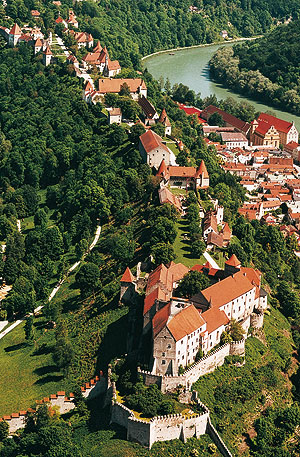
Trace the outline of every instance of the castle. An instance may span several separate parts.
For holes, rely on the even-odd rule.
[[[168,267],[162,264],[149,274],[146,287],[143,314],[144,325],[143,330],[144,336],[150,333],[152,341],[152,354],[149,366],[149,374],[156,376],[172,376],[177,377],[180,370],[185,369],[194,363],[201,353],[205,355],[221,343],[222,333],[227,330],[232,320],[239,322],[247,335],[250,325],[257,328],[263,327],[263,314],[267,306],[267,294],[261,286],[261,271],[252,268],[242,267],[236,256],[232,255],[225,265],[224,271],[212,268],[208,262],[204,265],[195,265],[192,270],[201,272],[209,277],[213,284],[189,298],[176,298],[176,289],[181,279],[188,273],[189,269],[183,265],[172,262]],[[136,287],[134,277],[128,268],[121,281],[121,299],[131,299]],[[228,355],[233,351],[228,347]]]

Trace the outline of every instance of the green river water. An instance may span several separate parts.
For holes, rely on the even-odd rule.
[[[157,80],[162,76],[166,79],[168,77],[172,85],[180,82],[186,85],[197,93],[200,93],[202,98],[210,95],[215,94],[218,99],[223,99],[231,97],[238,101],[246,100],[255,106],[256,110],[262,112],[269,111],[273,111],[277,117],[292,122],[293,120],[300,133],[300,117],[291,114],[274,108],[265,104],[252,100],[237,94],[214,82],[210,79],[209,70],[209,61],[211,57],[220,46],[225,46],[224,45],[216,45],[194,48],[190,48],[174,51],[174,55],[171,55],[167,52],[148,57],[143,60],[143,64]]]

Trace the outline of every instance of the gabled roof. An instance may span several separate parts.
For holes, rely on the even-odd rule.
[[[44,52],[42,53],[45,55],[52,55],[52,53],[49,46],[48,44]]]
[[[170,308],[170,303],[169,303],[158,311],[153,318],[152,322],[153,334],[154,339],[160,331],[165,327],[169,318]]]
[[[259,123],[263,122],[270,126],[273,125],[275,129],[279,132],[288,133],[291,128],[294,124],[290,122],[283,120],[273,116],[266,113],[261,113],[258,118]]]
[[[221,115],[224,121],[234,127],[246,133],[248,132],[250,128],[250,124],[247,122],[243,121],[228,113],[220,109],[213,105],[209,105],[208,107],[203,110],[201,116],[205,119],[209,119],[210,116],[216,112]]]
[[[174,206],[180,213],[182,209],[182,207],[181,203],[179,199],[179,198],[172,193],[167,187],[163,187],[158,190],[159,195],[159,199],[161,204],[166,204],[168,203]]]
[[[93,52],[101,52],[103,48],[102,47],[100,43],[100,41],[98,41],[96,46],[94,47]]]
[[[119,93],[123,84],[127,84],[131,93],[139,93],[140,89],[147,89],[145,82],[140,78],[121,78],[117,79],[107,78],[105,79],[99,79],[99,92],[103,94],[110,93]]]
[[[192,304],[178,313],[173,317],[172,316],[167,324],[167,327],[170,332],[176,341],[180,341],[183,337],[192,333],[206,323],[197,310]]]
[[[168,170],[164,159],[163,159],[156,174],[158,176],[166,177],[168,173]]]
[[[254,286],[252,284],[248,279],[245,274],[240,271],[233,275],[228,277],[221,281],[205,289],[192,297],[191,300],[193,302],[212,307],[220,307],[227,303],[252,290]]]
[[[236,267],[240,267],[241,266],[241,262],[238,259],[235,254],[232,254],[231,256],[225,263],[228,265]]]
[[[207,239],[207,244],[210,245],[214,245],[219,247],[220,249],[223,245],[223,235],[218,233],[216,233],[213,231],[209,233]]]
[[[121,68],[120,64],[118,60],[112,61],[109,59],[108,60],[107,66],[108,70],[117,70]]]
[[[9,34],[14,35],[21,35],[22,33],[22,32],[18,24],[16,22],[13,27],[11,29],[9,33]]]
[[[35,43],[35,47],[42,47],[43,45],[43,44],[40,38],[38,38]]]
[[[224,240],[227,240],[231,238],[232,231],[231,230],[227,222],[226,221],[222,230]]]
[[[170,264],[168,269],[169,271],[173,276],[173,282],[176,282],[180,280],[189,272],[189,268],[184,265],[181,263],[174,263],[173,260]]]
[[[131,270],[127,267],[121,279],[121,282],[130,282],[130,283],[134,281],[134,277],[131,272]]]
[[[212,307],[204,312],[202,314],[203,319],[205,320],[207,324],[206,328],[209,334],[214,331],[216,330],[223,325],[223,326],[227,325],[230,321],[229,319],[223,310],[219,310],[219,308]]]
[[[168,152],[169,152],[169,150],[166,145],[163,144],[162,139],[161,137],[152,130],[148,130],[148,131],[144,133],[139,137],[142,144],[146,152],[146,153],[150,153],[153,149],[161,147],[163,149]]]
[[[154,288],[152,287],[158,286],[158,282],[164,285],[166,289],[170,292],[172,291],[173,283],[173,279],[172,275],[164,264],[160,264],[155,270],[151,272],[148,278],[146,290],[146,295]]]
[[[151,308],[155,302],[156,300],[161,301],[166,301],[170,298],[169,297],[160,287],[156,287],[151,293],[145,297],[144,304],[143,314],[145,315]]]
[[[138,103],[139,105],[142,109],[144,113],[147,118],[152,119],[157,113],[154,107],[146,97],[143,96],[139,98]]]

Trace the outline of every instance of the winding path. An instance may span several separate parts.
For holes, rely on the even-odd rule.
[[[70,273],[73,271],[80,265],[81,261],[77,261],[70,267],[66,274],[66,277],[59,282],[54,288],[50,294],[48,298],[50,302],[54,297]],[[98,241],[101,233],[101,227],[102,226],[98,225],[96,231],[95,236],[87,251],[85,253],[83,257],[84,259],[88,253],[94,248]],[[16,321],[7,328],[7,329],[0,333],[0,339],[1,339],[7,334],[20,324],[25,320],[25,316],[23,318]],[[36,308],[35,307],[34,313],[36,313],[40,311],[43,307],[42,305]]]

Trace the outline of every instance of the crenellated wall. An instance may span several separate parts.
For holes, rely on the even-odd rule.
[[[216,367],[223,365],[225,358],[229,355],[244,355],[245,351],[245,341],[244,339],[240,341],[228,343],[220,347],[211,353],[205,356],[189,368],[181,375],[176,376],[168,375],[156,375],[149,372],[138,369],[138,372],[141,374],[146,385],[157,384],[163,393],[174,389],[180,385],[188,389],[202,376],[214,371]]]

